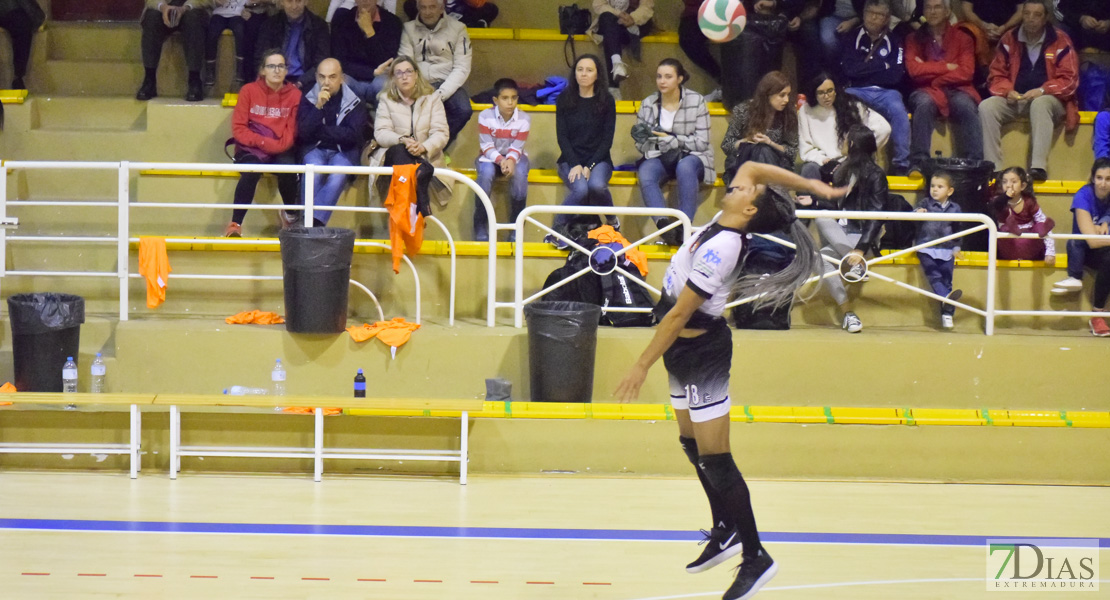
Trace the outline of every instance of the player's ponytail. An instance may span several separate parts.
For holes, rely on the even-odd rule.
[[[754,202],[758,210],[746,228],[747,233],[758,234],[769,234],[786,229],[795,243],[795,257],[788,266],[777,272],[769,275],[757,274],[745,275],[739,279],[732,290],[737,298],[755,297],[753,308],[758,309],[765,306],[780,307],[790,303],[795,293],[814,273],[821,259],[813,239],[804,224],[797,219],[792,201],[786,196],[768,187],[763,196]]]

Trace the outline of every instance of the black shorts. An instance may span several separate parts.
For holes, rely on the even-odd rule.
[[[732,339],[731,330],[722,318],[718,323],[697,338],[678,338],[662,356],[669,378],[671,404],[677,410],[688,410],[691,421],[700,423],[728,415],[731,407],[729,392],[729,376],[732,358]]]

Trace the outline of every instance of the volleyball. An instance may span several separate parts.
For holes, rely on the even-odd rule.
[[[741,0],[705,0],[701,5],[698,14],[698,22],[701,30],[706,37],[713,42],[722,43],[730,41],[739,36],[746,26],[746,11]]]

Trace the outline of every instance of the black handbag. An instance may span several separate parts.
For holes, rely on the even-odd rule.
[[[567,37],[564,47],[564,57],[568,66],[572,68],[577,60],[575,44],[573,36],[585,34],[589,29],[592,19],[590,11],[586,9],[580,9],[577,4],[558,6],[559,32]]]

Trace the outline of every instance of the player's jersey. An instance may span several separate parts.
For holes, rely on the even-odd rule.
[[[744,249],[745,234],[739,230],[722,226],[715,222],[695,231],[673,257],[664,278],[662,296],[655,312],[660,319],[673,305],[684,287],[688,287],[706,300],[686,325],[691,328],[704,328],[722,317],[732,288],[740,276],[741,256]]]

